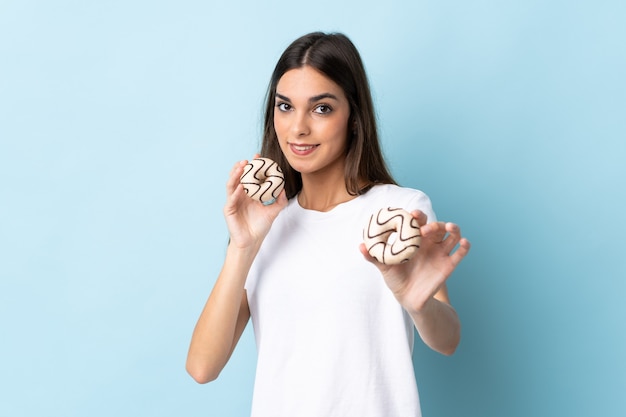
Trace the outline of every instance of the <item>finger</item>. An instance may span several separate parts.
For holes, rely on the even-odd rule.
[[[446,227],[444,222],[431,222],[421,227],[420,230],[423,238],[427,238],[436,243],[442,242],[446,234]]]
[[[288,204],[288,200],[286,196],[286,192],[284,188],[283,189],[279,194],[279,195],[277,198],[276,202],[281,209],[287,206]]]
[[[365,244],[361,243],[359,246],[359,249],[366,261],[370,262],[371,263],[377,267],[382,272],[385,267],[385,265],[379,262],[373,257],[370,255]]]
[[[238,187],[240,183],[240,178],[243,173],[243,170],[248,161],[244,160],[236,163],[233,167],[228,178],[226,186],[226,190],[228,195],[232,194]]]
[[[463,238],[459,242],[459,247],[450,257],[452,264],[456,267],[469,252],[471,245],[467,239]]]
[[[236,213],[241,207],[241,203],[245,201],[247,197],[243,185],[237,184],[234,188],[231,193],[227,195],[226,202],[223,210],[226,215],[230,215]]]
[[[366,260],[372,263],[376,262],[375,261],[375,260],[369,253],[364,243],[362,243],[359,245],[359,249],[362,254]]]
[[[448,234],[442,242],[442,246],[445,252],[450,253],[457,245],[461,239],[461,234],[459,226],[453,223],[445,223],[445,229]]]
[[[277,214],[288,205],[288,200],[286,197],[286,193],[284,189],[282,189],[275,201],[272,204],[264,206],[265,207],[269,210],[272,210]]]
[[[421,227],[427,223],[427,218],[426,214],[419,210],[415,210],[411,212],[411,215],[417,220],[419,228],[420,227]]]

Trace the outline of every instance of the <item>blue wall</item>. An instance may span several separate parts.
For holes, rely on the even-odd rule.
[[[254,343],[249,329],[218,382],[197,386],[183,370],[191,330],[220,267],[227,237],[221,213],[226,177],[234,161],[251,156],[257,150],[264,90],[276,58],[293,38],[315,29],[345,31],[360,48],[369,72],[378,108],[385,150],[395,175],[405,185],[422,189],[431,195],[440,218],[458,222],[474,245],[471,253],[449,282],[451,296],[464,324],[462,345],[451,359],[434,354],[418,343],[414,354],[425,416],[626,416],[625,247],[626,75],[626,7],[619,1],[353,1],[326,3],[159,1],[74,1],[0,0],[0,416],[246,416],[249,411],[255,359]]]

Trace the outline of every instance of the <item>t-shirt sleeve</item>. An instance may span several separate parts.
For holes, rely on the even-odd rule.
[[[418,190],[414,190],[414,194],[411,198],[407,205],[407,211],[419,210],[426,214],[427,218],[427,223],[434,222],[438,220],[433,209],[431,201],[429,197],[423,192]]]

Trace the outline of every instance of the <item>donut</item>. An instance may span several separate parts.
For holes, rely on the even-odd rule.
[[[367,225],[363,231],[363,239],[369,254],[379,262],[388,265],[396,265],[406,262],[416,253],[420,246],[421,238],[420,230],[417,221],[410,213],[403,209],[399,208],[383,208],[376,213],[372,214]],[[395,239],[390,239],[393,233]]]
[[[240,178],[240,182],[248,196],[260,202],[265,205],[269,205],[275,202],[276,199],[284,187],[284,175],[281,169],[276,162],[268,158],[255,158],[244,167],[244,171]]]

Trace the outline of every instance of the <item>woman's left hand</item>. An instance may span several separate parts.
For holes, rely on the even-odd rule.
[[[468,240],[461,237],[460,227],[453,223],[435,222],[426,224],[426,215],[420,211],[414,211],[410,214],[417,220],[422,235],[420,247],[414,256],[407,262],[397,265],[385,265],[370,256],[364,244],[360,244],[360,250],[366,259],[378,267],[390,289],[403,307],[411,312],[419,312],[426,304],[442,287],[457,266],[470,250],[470,244]]]

